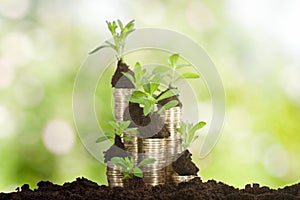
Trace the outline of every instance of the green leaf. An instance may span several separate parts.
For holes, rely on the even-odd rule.
[[[207,123],[202,121],[200,122],[199,122],[195,125],[193,126],[191,132],[195,132],[200,129],[204,127],[206,124]]]
[[[153,95],[154,93],[158,88],[160,84],[161,83],[152,82],[150,85],[150,94]]]
[[[133,141],[133,137],[131,136],[123,136],[123,139],[127,141]]]
[[[145,97],[148,95],[144,92],[139,90],[135,90],[132,94],[132,96],[137,97]]]
[[[128,133],[137,134],[138,134],[138,130],[135,128],[127,128],[124,132]]]
[[[129,173],[130,172],[124,171],[123,172],[123,179],[128,179],[132,178]]]
[[[151,104],[147,102],[145,102],[143,109],[143,114],[146,116],[151,112],[152,108],[152,104]]]
[[[120,128],[124,130],[125,129],[129,126],[131,122],[130,121],[130,120],[126,121],[119,122],[120,124]]]
[[[152,72],[154,74],[158,74],[165,73],[171,70],[167,67],[163,66],[158,66],[155,68],[154,69]]]
[[[161,107],[158,113],[159,114],[165,111],[166,110],[167,110],[174,107],[178,105],[179,102],[177,100],[174,100],[170,101]]]
[[[100,143],[107,140],[107,137],[105,136],[103,136],[99,138],[96,140],[96,143]]]
[[[197,74],[193,73],[186,73],[182,74],[182,77],[186,79],[195,79],[201,77]]]
[[[111,47],[107,45],[103,45],[101,46],[100,46],[96,48],[90,52],[89,53],[90,55],[100,50],[100,49],[109,47]]]
[[[117,26],[115,21],[111,22],[106,21],[108,27],[112,35],[115,35],[117,27]]]
[[[197,126],[197,130],[201,129],[202,128],[206,125],[206,122],[202,121],[200,122],[195,126]]]
[[[115,157],[111,158],[111,161],[114,165],[122,167],[122,169],[126,169],[127,165],[126,167],[125,160],[123,158],[119,157]]]
[[[143,173],[141,169],[137,167],[134,167],[132,171],[134,176],[142,178],[143,177]]]
[[[129,96],[129,101],[133,103],[143,104],[144,102],[144,101],[143,97],[141,97]]]
[[[126,24],[124,28],[125,30],[126,28],[128,32],[129,31],[133,29],[135,20],[132,20]]]
[[[157,98],[157,102],[170,97],[174,96],[179,94],[179,90],[175,89],[171,89],[167,91]]]
[[[119,26],[122,31],[124,27],[123,26],[122,22],[118,19],[117,21]]]
[[[119,124],[114,121],[109,121],[109,123],[108,121],[109,125],[115,129],[119,129]]]
[[[148,158],[143,160],[138,164],[138,167],[140,167],[147,164],[151,164],[155,162],[157,160],[153,158]]]
[[[170,56],[168,62],[170,66],[174,69],[176,68],[176,64],[178,60],[179,56],[179,54],[174,54]]]
[[[144,91],[149,94],[150,94],[150,84],[152,83],[146,83],[148,84],[144,84],[143,87]]]

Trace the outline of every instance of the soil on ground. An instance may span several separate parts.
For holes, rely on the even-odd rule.
[[[134,88],[134,86],[129,79],[122,74],[122,72],[126,73],[126,72],[134,76],[134,72],[130,70],[128,65],[121,60],[119,60],[117,64],[117,68],[114,74],[113,73],[112,82],[111,80],[112,87],[117,88]]]
[[[197,175],[197,174],[199,170],[196,165],[192,162],[192,157],[191,159],[192,154],[187,150],[185,150],[178,158],[176,161],[172,163],[173,170],[180,175]]]
[[[0,200],[80,200],[108,200],[112,199],[143,200],[192,200],[196,199],[215,200],[300,200],[300,183],[291,186],[287,186],[281,189],[271,189],[267,187],[262,187],[258,184],[246,185],[244,189],[237,189],[224,183],[211,180],[203,183],[199,177],[185,183],[181,183],[177,186],[170,184],[161,185],[153,187],[134,187],[130,189],[124,188],[111,188],[107,186],[100,186],[96,183],[83,178],[79,178],[75,181],[70,183],[66,183],[61,186],[52,183],[48,181],[42,181],[37,184],[38,188],[34,190],[30,190],[27,184],[23,185],[21,188],[17,188],[18,191],[10,193],[0,193]]]

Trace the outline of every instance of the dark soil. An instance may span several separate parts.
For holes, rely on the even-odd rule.
[[[119,88],[134,88],[134,86],[129,79],[122,74],[122,72],[127,72],[132,75],[134,75],[134,72],[130,70],[128,65],[121,60],[119,60],[117,64],[117,68],[112,78],[111,85],[112,83],[112,87]]]
[[[177,106],[182,107],[182,103],[179,99],[179,95],[175,95],[175,96],[170,97],[162,100],[157,103],[162,106],[169,102],[173,100],[177,100],[179,102]],[[163,91],[157,96],[159,97],[166,92],[171,89],[178,89],[176,88],[170,87],[164,91]]]
[[[128,154],[130,153],[126,152],[125,147],[120,137],[121,136],[116,135],[115,138],[114,145],[113,145],[105,152],[104,153],[104,158],[105,158],[104,162],[110,161],[112,157],[125,157],[130,155]]]
[[[150,118],[150,124],[142,124],[142,126],[138,127],[138,129],[141,138],[165,138],[170,136],[170,133],[166,127],[164,123],[164,119],[158,114],[155,114],[155,113],[148,117]]]
[[[144,189],[146,186],[144,180],[141,178],[135,176],[131,179],[125,179],[125,184],[127,189]]]
[[[224,183],[211,180],[207,182],[202,182],[200,178],[196,178],[186,183],[181,183],[177,186],[168,184],[147,188],[143,186],[129,189],[121,188],[112,188],[105,186],[100,186],[97,184],[84,178],[77,178],[77,180],[70,183],[66,183],[62,186],[56,185],[48,181],[43,181],[38,183],[38,189],[30,190],[28,185],[24,184],[21,188],[21,191],[5,194],[6,193],[0,193],[0,200],[107,200],[111,199],[158,200],[191,200],[195,199],[216,200],[300,200],[300,183],[280,189],[274,190],[267,187],[261,187],[257,184],[250,185],[246,185],[245,189],[237,189]]]
[[[129,120],[131,121],[130,127],[137,127],[141,138],[165,138],[170,136],[170,133],[166,127],[164,123],[164,119],[160,117],[160,115],[155,113],[145,116],[143,113],[143,109],[137,103],[133,103],[129,102],[129,106],[128,107],[125,111],[123,117],[124,121]]]
[[[123,117],[124,121],[130,120],[131,122],[130,127],[146,126],[147,125],[151,122],[151,120],[149,116],[145,116],[143,113],[143,108],[140,107],[138,103],[135,103],[129,102],[129,104],[127,108],[125,109]]]
[[[197,175],[197,173],[199,170],[196,165],[192,162],[192,157],[191,159],[192,154],[187,150],[185,150],[176,161],[172,163],[173,170],[179,174],[180,175]]]

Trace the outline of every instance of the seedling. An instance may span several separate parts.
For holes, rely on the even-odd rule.
[[[100,46],[89,53],[92,54],[100,50],[100,49],[109,47],[115,50],[118,60],[121,60],[123,56],[124,47],[125,45],[125,41],[128,35],[134,31],[134,20],[131,21],[124,26],[123,27],[123,23],[119,20],[116,21],[118,22],[114,21],[110,22],[106,21],[108,28],[113,37],[114,44],[109,41],[105,41],[105,45]]]
[[[157,110],[156,109],[158,102],[164,99],[177,95],[180,92],[176,89],[171,89],[164,93],[160,96],[158,97],[155,92],[159,91],[159,89],[160,83],[151,82],[144,85],[143,86],[143,90],[136,90],[128,97],[130,102],[137,103],[143,106],[143,113],[146,117],[149,113],[153,113],[156,112],[159,114],[166,110],[167,110],[178,105],[179,101],[175,100],[170,101]]]
[[[179,76],[176,74],[178,74],[178,70],[182,68],[192,66],[188,64],[178,64],[179,54],[173,54],[169,57],[168,62],[168,67],[159,66],[154,69],[153,72],[154,76],[156,80],[160,80],[160,82],[163,82],[163,80],[166,76],[170,78],[169,87],[170,88],[179,80],[183,78],[186,79],[195,79],[200,77],[198,74],[189,72],[186,72]],[[170,71],[171,69],[171,73]]]
[[[143,69],[140,63],[138,61],[133,68],[134,74],[134,76],[127,72],[122,72],[122,74],[130,80],[135,87],[135,89],[140,89],[142,88],[144,84],[148,83],[151,77],[146,73],[146,69]]]
[[[114,128],[114,133],[109,132],[104,134],[106,136],[103,136],[97,139],[96,142],[99,143],[104,141],[108,139],[111,140],[113,140],[116,134],[122,138],[127,141],[132,141],[134,137],[123,134],[125,133],[131,133],[136,134],[139,132],[135,129],[137,128],[128,128],[131,122],[129,121],[122,121],[120,122],[110,121],[108,122],[111,127]]]
[[[126,179],[130,179],[134,177],[135,176],[141,178],[143,177],[143,172],[140,167],[147,164],[151,164],[155,162],[156,161],[154,158],[150,158],[142,160],[137,166],[135,166],[133,157],[124,157],[126,158],[118,157],[113,157],[111,160],[112,163],[117,166],[121,167],[123,174],[123,178]]]
[[[191,143],[198,139],[199,135],[196,134],[196,131],[202,128],[206,125],[206,122],[201,121],[196,124],[190,123],[181,122],[180,124],[180,128],[177,128],[177,131],[181,134],[182,138],[182,146],[185,151],[189,146],[190,148]]]

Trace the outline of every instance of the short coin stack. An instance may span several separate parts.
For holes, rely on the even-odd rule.
[[[111,187],[123,187],[123,174],[121,169],[115,166],[109,161],[107,163],[107,168],[106,173],[108,180],[108,185]]]
[[[187,182],[191,180],[197,176],[193,175],[189,175],[181,176],[183,175],[174,174],[173,177],[173,182],[176,186],[177,185],[182,182]]]
[[[165,182],[165,168],[166,162],[165,158],[166,152],[166,140],[163,138],[146,138],[148,139],[142,138],[144,139],[139,139],[139,143],[140,161],[147,158],[152,158],[156,159],[156,162],[143,166],[142,169],[144,173],[144,181],[147,186],[153,186],[166,183]]]

